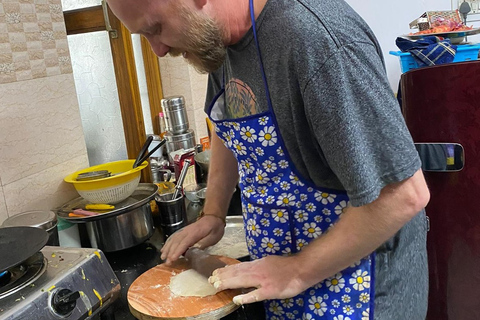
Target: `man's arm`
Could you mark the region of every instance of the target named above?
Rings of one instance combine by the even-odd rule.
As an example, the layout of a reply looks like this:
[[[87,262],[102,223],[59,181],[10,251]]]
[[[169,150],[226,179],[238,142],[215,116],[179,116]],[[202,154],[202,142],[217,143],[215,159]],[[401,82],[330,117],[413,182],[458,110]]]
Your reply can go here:
[[[411,177],[399,183],[394,183],[383,188],[379,197],[371,203],[360,207],[349,207],[332,229],[312,242],[297,254],[289,257],[275,256],[270,256],[251,262],[239,264],[216,270],[210,280],[218,290],[254,287],[258,289],[244,295],[235,297],[234,301],[238,304],[244,304],[267,299],[282,299],[295,296],[308,288],[340,271],[369,254],[390,238],[404,225],[426,206],[429,200],[429,193],[421,169]]]
[[[167,264],[176,260],[191,246],[196,245],[201,248],[210,246],[218,242],[222,237],[224,233],[224,221],[235,186],[238,181],[238,171],[237,162],[232,152],[224,146],[222,142],[215,132],[212,132],[211,151],[212,152],[209,167],[208,185],[204,210],[205,215],[198,221],[174,233],[167,241],[161,250],[162,254],[161,259],[166,260]]]
[[[234,156],[231,150],[226,147],[214,131],[212,133],[212,139],[211,143],[212,147],[212,154],[210,164],[208,180],[208,185],[205,205],[203,210],[206,216],[213,215],[225,219],[231,198],[239,178],[237,161]]]

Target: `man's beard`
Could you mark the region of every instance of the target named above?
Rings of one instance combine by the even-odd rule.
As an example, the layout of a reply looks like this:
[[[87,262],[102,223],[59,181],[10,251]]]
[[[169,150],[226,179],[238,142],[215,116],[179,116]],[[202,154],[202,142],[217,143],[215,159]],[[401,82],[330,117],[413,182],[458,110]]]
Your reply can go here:
[[[226,54],[226,48],[223,42],[223,32],[215,22],[214,20],[206,16],[202,16],[186,7],[179,4],[179,13],[185,22],[186,27],[183,33],[186,42],[184,49],[172,48],[168,51],[171,56],[179,56],[186,52],[187,54],[187,60],[199,73],[209,73],[218,69],[224,62]]]

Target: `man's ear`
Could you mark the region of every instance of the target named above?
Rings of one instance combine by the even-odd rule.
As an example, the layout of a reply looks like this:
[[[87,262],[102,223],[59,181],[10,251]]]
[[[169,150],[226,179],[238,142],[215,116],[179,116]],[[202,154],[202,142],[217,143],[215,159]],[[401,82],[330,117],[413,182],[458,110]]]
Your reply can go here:
[[[193,0],[195,4],[196,7],[200,9],[204,7],[207,3],[208,0]]]

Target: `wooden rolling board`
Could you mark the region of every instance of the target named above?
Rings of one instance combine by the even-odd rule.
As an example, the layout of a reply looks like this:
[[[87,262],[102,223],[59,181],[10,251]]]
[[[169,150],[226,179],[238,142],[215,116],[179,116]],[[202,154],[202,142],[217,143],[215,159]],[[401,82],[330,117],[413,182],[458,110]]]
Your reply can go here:
[[[207,320],[219,319],[231,313],[239,307],[232,300],[234,296],[242,293],[242,290],[225,290],[220,292],[215,295],[204,297],[189,297],[175,296],[170,290],[169,286],[171,277],[189,268],[186,260],[182,258],[177,261],[170,267],[161,264],[147,271],[137,278],[131,285],[126,295],[131,313],[139,320],[167,319],[176,320],[181,319],[194,320],[209,319]],[[222,261],[228,264],[232,264],[239,263],[239,261],[228,257],[218,256]]]

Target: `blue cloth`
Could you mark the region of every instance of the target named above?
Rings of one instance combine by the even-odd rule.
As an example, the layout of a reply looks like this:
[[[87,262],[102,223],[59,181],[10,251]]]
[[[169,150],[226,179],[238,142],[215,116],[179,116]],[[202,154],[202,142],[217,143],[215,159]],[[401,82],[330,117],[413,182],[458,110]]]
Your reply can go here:
[[[453,62],[457,50],[457,46],[451,44],[449,39],[442,40],[441,38],[434,36],[427,36],[419,40],[411,40],[399,37],[396,40],[396,44],[401,51],[411,53],[413,57],[420,67],[432,66],[435,65],[449,63]]]

